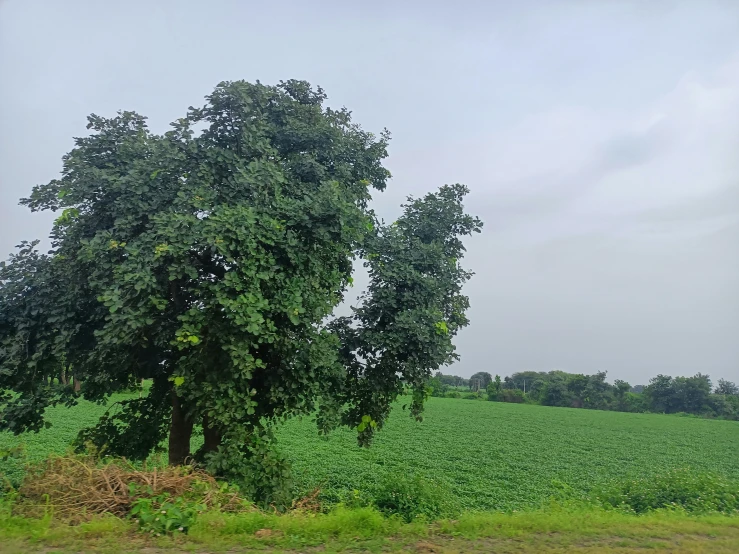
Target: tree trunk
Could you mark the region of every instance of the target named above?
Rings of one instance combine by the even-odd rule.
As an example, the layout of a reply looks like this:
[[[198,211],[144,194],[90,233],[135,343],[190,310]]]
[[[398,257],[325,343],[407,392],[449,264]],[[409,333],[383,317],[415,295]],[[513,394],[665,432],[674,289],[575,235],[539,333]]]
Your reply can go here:
[[[73,379],[74,389],[75,392],[79,392],[81,387],[81,382],[77,376],[73,374],[72,379]]]
[[[172,407],[172,411],[169,438],[169,465],[183,465],[190,455],[190,440],[193,429],[193,423],[192,419],[188,417],[179,397],[174,390],[171,391]]]
[[[221,443],[222,437],[221,431],[210,426],[207,414],[203,414],[203,422],[204,444],[201,452],[204,454],[217,451]]]
[[[62,368],[60,374],[60,384],[67,385],[68,385],[67,377],[65,368]]]

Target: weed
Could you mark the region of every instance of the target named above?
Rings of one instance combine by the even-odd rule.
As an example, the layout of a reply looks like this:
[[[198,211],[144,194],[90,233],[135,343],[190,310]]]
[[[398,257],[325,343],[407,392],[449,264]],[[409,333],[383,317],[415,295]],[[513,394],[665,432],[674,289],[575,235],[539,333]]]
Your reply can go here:
[[[202,513],[207,508],[202,504],[189,503],[181,497],[171,499],[166,494],[155,497],[140,497],[132,503],[129,516],[137,521],[141,530],[156,536],[167,534],[180,533],[187,534],[198,514]]]
[[[418,475],[407,476],[407,474],[393,474],[385,477],[374,492],[373,504],[386,516],[400,516],[405,522],[410,522],[420,518],[424,520],[431,521],[444,517],[449,517],[457,514],[460,506],[454,501],[454,497],[443,482],[428,479]]]

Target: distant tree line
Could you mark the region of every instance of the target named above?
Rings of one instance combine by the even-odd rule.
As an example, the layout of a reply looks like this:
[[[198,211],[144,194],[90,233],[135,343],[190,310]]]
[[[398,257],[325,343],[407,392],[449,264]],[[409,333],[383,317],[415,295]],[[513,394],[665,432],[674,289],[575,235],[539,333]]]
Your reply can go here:
[[[478,372],[468,379],[438,372],[428,383],[429,395],[519,403],[529,403],[551,406],[581,408],[643,413],[686,413],[700,416],[739,420],[739,387],[734,383],[721,379],[714,388],[710,376],[699,373],[691,377],[675,377],[659,375],[650,380],[649,384],[633,386],[625,381],[616,379],[613,383],[606,382],[606,372],[600,372],[590,375],[568,373],[563,371],[538,372],[526,371],[513,374],[502,379],[487,372]],[[464,394],[459,389],[468,389]]]

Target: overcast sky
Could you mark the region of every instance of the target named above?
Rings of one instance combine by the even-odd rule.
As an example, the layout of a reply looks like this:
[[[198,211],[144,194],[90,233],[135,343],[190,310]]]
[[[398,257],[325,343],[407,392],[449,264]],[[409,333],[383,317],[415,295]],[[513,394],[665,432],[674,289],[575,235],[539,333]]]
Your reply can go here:
[[[446,371],[468,376],[479,370],[506,375],[519,370],[607,371],[609,378],[644,384],[656,374],[691,375],[699,371],[739,382],[739,1],[582,0],[500,1],[216,1],[84,1],[0,0],[0,258],[6,258],[20,240],[46,237],[53,215],[34,215],[16,204],[35,185],[56,178],[74,136],[83,136],[88,113],[110,116],[122,108],[146,114],[157,133],[202,99],[219,81],[242,79],[270,83],[297,77],[324,87],[333,106],[347,106],[367,130],[391,129],[393,139],[387,164],[394,177],[387,192],[375,201],[379,214],[392,219],[406,194],[420,195],[445,183],[462,182],[471,187],[468,209],[486,222],[484,232],[470,240],[466,266],[477,273],[466,289],[471,299],[471,325],[457,339],[462,361]]]

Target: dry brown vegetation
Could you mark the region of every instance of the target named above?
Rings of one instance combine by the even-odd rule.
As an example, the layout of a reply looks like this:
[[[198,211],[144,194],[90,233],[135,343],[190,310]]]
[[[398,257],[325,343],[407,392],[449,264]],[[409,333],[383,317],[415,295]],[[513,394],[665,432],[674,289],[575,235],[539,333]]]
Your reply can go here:
[[[210,475],[192,466],[137,468],[124,459],[100,460],[93,456],[66,455],[62,456],[52,456],[42,463],[29,467],[14,504],[14,510],[18,515],[35,516],[51,513],[58,518],[85,520],[97,515],[107,513],[122,517],[126,516],[137,499],[144,497],[158,497],[164,495],[171,498],[182,497],[189,498],[207,508],[215,508],[228,512],[253,509],[237,492],[222,486]]]

